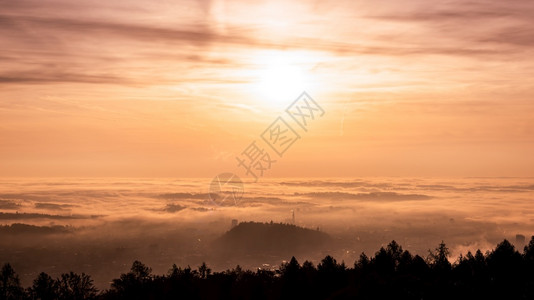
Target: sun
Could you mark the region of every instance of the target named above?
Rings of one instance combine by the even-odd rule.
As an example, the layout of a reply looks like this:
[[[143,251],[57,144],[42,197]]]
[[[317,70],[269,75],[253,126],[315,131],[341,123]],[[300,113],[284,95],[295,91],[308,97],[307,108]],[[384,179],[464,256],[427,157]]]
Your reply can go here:
[[[309,75],[307,71],[306,64],[303,64],[301,59],[293,55],[286,53],[280,53],[276,52],[265,55],[260,58],[259,68],[257,70],[256,83],[256,93],[261,100],[263,102],[273,106],[278,106],[288,104],[304,91],[309,84]]]

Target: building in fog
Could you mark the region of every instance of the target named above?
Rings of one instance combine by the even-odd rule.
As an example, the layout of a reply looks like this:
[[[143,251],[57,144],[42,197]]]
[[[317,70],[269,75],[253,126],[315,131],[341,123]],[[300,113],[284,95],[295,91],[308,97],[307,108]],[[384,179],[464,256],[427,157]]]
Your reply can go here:
[[[516,237],[515,241],[515,245],[518,251],[521,251],[525,244],[525,236],[521,234],[517,234]]]
[[[238,224],[238,220],[236,219],[232,219],[231,224],[231,229],[237,226]]]

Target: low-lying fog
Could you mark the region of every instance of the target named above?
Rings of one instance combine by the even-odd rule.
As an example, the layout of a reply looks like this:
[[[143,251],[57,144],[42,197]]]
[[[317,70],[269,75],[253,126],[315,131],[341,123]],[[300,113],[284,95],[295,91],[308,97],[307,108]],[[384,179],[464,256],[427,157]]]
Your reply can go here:
[[[54,277],[66,271],[84,272],[91,275],[100,289],[107,288],[111,279],[128,270],[132,262],[137,259],[152,267],[155,273],[164,274],[172,265],[197,267],[204,260],[215,272],[239,265],[249,268],[275,266],[291,257],[270,256],[237,258],[222,256],[212,242],[230,229],[233,219],[240,221],[276,222],[293,223],[292,212],[295,212],[295,225],[327,232],[332,238],[329,254],[351,266],[363,250],[370,255],[395,238],[405,249],[424,256],[442,240],[450,247],[453,261],[460,254],[474,249],[489,250],[506,237],[522,250],[521,240],[516,241],[516,234],[526,235],[526,242],[534,232],[534,178],[469,178],[447,179],[393,178],[369,178],[365,179],[277,179],[245,184],[243,197],[236,206],[216,206],[209,199],[208,190],[211,179],[138,179],[104,179],[0,180],[0,255],[0,263],[11,262],[26,287],[43,270]],[[326,255],[325,251],[310,250],[304,253],[295,253],[300,263],[307,259],[316,262]]]

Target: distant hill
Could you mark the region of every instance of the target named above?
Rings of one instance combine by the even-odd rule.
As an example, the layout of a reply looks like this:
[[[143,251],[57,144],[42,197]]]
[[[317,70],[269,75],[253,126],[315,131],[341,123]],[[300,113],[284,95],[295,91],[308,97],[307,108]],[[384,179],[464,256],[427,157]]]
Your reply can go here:
[[[224,254],[231,256],[239,255],[252,256],[258,255],[289,256],[299,253],[311,252],[320,250],[326,246],[331,240],[329,235],[318,230],[309,229],[290,224],[276,223],[243,222],[233,228],[220,237],[215,243],[216,248]]]
[[[73,232],[73,229],[67,226],[56,225],[52,226],[38,226],[26,224],[19,223],[15,223],[10,225],[0,225],[0,233],[5,234],[40,234],[38,235],[47,234],[69,233]]]

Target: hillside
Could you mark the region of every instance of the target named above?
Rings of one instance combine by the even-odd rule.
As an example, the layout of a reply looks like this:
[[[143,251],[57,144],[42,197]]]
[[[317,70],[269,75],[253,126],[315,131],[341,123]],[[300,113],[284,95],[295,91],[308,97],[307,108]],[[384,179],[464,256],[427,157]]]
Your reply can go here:
[[[243,222],[228,231],[215,242],[216,247],[227,255],[245,255],[249,256],[260,255],[265,255],[280,256],[293,254],[319,251],[325,247],[331,239],[329,235],[321,231],[309,229],[290,224],[276,223]]]

